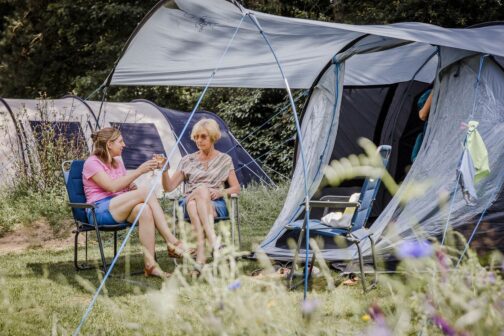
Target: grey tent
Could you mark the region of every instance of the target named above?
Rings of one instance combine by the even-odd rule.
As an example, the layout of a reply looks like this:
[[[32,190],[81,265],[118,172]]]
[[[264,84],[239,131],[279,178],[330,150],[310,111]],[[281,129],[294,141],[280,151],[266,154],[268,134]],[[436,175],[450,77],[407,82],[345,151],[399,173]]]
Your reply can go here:
[[[127,146],[122,154],[126,169],[136,169],[140,164],[149,159],[156,153],[169,153],[174,146],[189,115],[188,113],[160,107],[147,100],[138,100],[128,103],[112,102],[84,101],[77,97],[69,96],[61,99],[47,100],[17,99],[0,99],[0,124],[3,130],[0,134],[0,150],[3,159],[0,163],[0,187],[5,187],[19,169],[36,171],[37,159],[37,147],[41,140],[37,138],[37,127],[50,122],[56,136],[62,136],[69,141],[76,140],[81,146],[91,152],[92,146],[91,133],[98,127],[112,126],[121,129]],[[193,123],[202,118],[211,118],[217,121],[222,131],[222,138],[215,144],[218,149],[229,154],[232,158],[239,182],[244,186],[252,182],[261,183],[269,185],[273,183],[261,167],[240,144],[234,137],[223,120],[213,113],[204,111],[198,111]],[[183,136],[170,159],[171,168],[175,170],[182,156],[194,152],[196,148],[188,133]],[[152,183],[153,175],[145,174],[139,178],[138,183]],[[24,162],[20,168],[20,161]]]
[[[460,227],[474,222],[474,218],[488,207],[493,223],[503,223],[504,209],[500,198],[504,177],[504,145],[501,140],[504,129],[504,104],[502,99],[504,88],[504,26],[498,24],[465,29],[449,29],[421,23],[403,23],[387,25],[361,26],[285,18],[247,10],[234,2],[219,0],[200,0],[160,1],[137,28],[126,45],[123,55],[107,80],[106,85],[169,85],[204,86],[215,67],[221,64],[211,85],[218,87],[242,87],[281,88],[286,87],[274,58],[251,18],[255,18],[271,41],[291,88],[311,88],[309,102],[303,113],[302,131],[307,167],[307,180],[310,196],[318,191],[324,168],[331,160],[359,150],[355,141],[359,136],[367,136],[377,144],[389,144],[393,146],[391,173],[404,180],[401,188],[391,200],[382,194],[377,205],[376,219],[370,229],[378,239],[378,252],[388,253],[398,241],[426,235],[440,235],[446,222],[446,214],[438,209],[438,195],[451,191],[456,183],[456,170],[461,153],[465,132],[459,125],[471,118],[480,122],[479,130],[489,150],[491,174],[475,187],[479,201],[467,207],[460,193],[455,193],[450,221],[452,227]],[[290,189],[284,207],[259,249],[276,258],[292,258],[292,252],[279,241],[285,233],[285,227],[303,212],[303,177],[301,159],[296,161]],[[405,156],[412,133],[419,125],[414,119],[413,104],[419,94],[434,80],[433,107],[421,151],[405,177]],[[402,207],[399,201],[410,185],[422,181],[431,181],[424,195]],[[347,260],[355,257],[357,251],[351,248],[324,248],[324,257],[331,260]],[[238,26],[239,28],[226,55],[222,56]]]

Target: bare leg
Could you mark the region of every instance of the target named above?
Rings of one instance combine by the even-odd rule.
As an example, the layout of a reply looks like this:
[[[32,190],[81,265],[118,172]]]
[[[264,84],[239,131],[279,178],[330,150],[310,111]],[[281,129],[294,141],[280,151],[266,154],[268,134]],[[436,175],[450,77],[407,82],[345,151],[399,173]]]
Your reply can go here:
[[[145,187],[141,187],[141,188],[121,194],[113,198],[110,203],[109,209],[114,219],[119,222],[126,220],[135,206],[140,203],[143,203],[148,195],[149,189]],[[157,229],[163,237],[167,244],[169,243],[174,245],[178,243],[178,241],[173,235],[169,229],[166,219],[155,195],[152,195],[149,200],[148,203],[150,207],[152,217]]]
[[[191,222],[194,227],[196,233],[197,239],[196,262],[200,264],[204,264],[206,260],[205,253],[205,240],[203,228],[198,214],[195,200],[191,200],[187,202],[187,211],[189,215]]]
[[[213,208],[208,188],[204,187],[199,187],[191,194],[190,199],[195,199],[198,215],[209,242],[213,249],[216,247],[216,237],[213,224]]]
[[[145,208],[139,218],[139,238],[144,250],[144,263],[146,268],[149,268],[156,264],[154,257],[155,249],[155,227],[153,219],[152,212],[148,204],[146,204]],[[131,223],[134,221],[144,203],[140,203],[135,206],[126,220]]]
[[[164,239],[167,244],[178,244],[179,242],[175,236],[174,236],[169,228],[164,212],[159,203],[158,199],[154,196],[149,199],[148,204],[150,205],[156,227],[161,235]]]

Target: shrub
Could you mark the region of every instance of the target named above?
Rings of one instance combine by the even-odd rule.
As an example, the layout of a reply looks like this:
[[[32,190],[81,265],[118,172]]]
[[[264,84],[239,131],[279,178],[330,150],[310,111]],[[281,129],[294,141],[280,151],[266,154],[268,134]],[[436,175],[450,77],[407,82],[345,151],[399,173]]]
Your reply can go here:
[[[25,131],[21,134],[23,153],[13,148],[12,152],[13,157],[9,158],[13,163],[15,172],[6,189],[0,195],[0,235],[4,234],[10,230],[17,224],[27,224],[36,219],[46,218],[52,226],[57,226],[58,222],[69,215],[69,211],[65,204],[65,189],[61,169],[61,164],[63,160],[85,158],[88,154],[87,146],[82,133],[79,129],[72,129],[69,122],[72,109],[58,112],[51,101],[42,96],[37,105],[37,121],[30,120],[27,109],[23,108],[14,112],[18,129]],[[27,132],[28,128],[32,130],[31,137]],[[54,122],[55,119],[62,122]]]

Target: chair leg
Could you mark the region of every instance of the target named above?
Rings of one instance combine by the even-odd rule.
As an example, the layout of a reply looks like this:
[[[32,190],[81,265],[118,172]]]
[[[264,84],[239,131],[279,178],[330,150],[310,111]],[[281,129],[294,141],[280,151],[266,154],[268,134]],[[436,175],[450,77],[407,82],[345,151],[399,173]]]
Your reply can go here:
[[[234,220],[231,220],[231,241],[234,246],[235,244],[235,225]]]
[[[173,235],[176,235],[177,221],[178,220],[177,215],[177,201],[175,198],[173,201],[172,213],[173,225],[173,231],[172,229]]]
[[[87,265],[88,259],[88,233],[89,232],[85,231],[85,261]]]
[[[377,270],[376,258],[375,249],[375,243],[371,235],[367,237],[370,239],[371,246],[372,258],[374,274],[374,280],[372,286],[374,286],[376,285],[378,281]]]
[[[304,222],[299,235],[298,240],[293,258],[291,269],[288,279],[289,284],[289,288],[293,288],[292,283],[295,271],[297,266],[297,262],[301,245],[303,237],[304,232],[306,228],[306,222]]]
[[[94,208],[92,212],[94,223],[95,229],[99,246],[100,253],[103,267],[103,270],[106,274],[107,270],[107,266],[103,248],[103,243],[101,239],[100,230],[99,230],[94,210]]]
[[[86,242],[86,261],[84,264],[80,265],[79,266],[78,259],[78,239],[79,235],[81,232],[77,230],[75,231],[74,242],[74,266],[76,270],[76,271],[89,269],[90,268],[88,264],[87,263],[87,239]],[[87,237],[87,230],[86,232],[85,231]]]
[[[312,260],[309,268],[308,275],[308,282],[311,278],[311,277],[315,261],[315,253],[313,252]]]
[[[239,214],[238,205],[238,201],[236,201],[235,208],[235,220],[237,224],[238,236],[238,247],[240,251],[241,249],[241,240],[242,242],[241,235],[241,228]]]
[[[74,264],[75,268],[77,271],[81,269],[80,268],[78,264],[78,237],[80,232],[78,231],[75,232],[74,247]]]
[[[117,231],[114,231],[114,258],[117,254]]]
[[[360,246],[360,242],[361,241],[357,240],[355,242],[358,252],[359,258],[359,265],[361,276],[361,280],[364,294],[367,291],[365,282],[364,263]]]

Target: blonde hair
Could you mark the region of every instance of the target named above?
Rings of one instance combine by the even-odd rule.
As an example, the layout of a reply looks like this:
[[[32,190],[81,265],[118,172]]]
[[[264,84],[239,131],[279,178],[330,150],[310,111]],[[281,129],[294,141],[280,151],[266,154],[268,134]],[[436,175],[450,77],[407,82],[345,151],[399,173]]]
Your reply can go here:
[[[111,156],[107,145],[109,142],[117,140],[121,135],[120,131],[118,129],[111,127],[106,127],[92,134],[91,137],[93,141],[93,154],[97,156],[101,161],[107,164],[110,162],[114,168],[117,168],[117,163],[115,159]]]
[[[193,126],[191,134],[191,138],[194,142],[195,140],[195,136],[205,130],[208,134],[212,143],[214,143],[221,138],[221,132],[218,123],[213,119],[205,118],[200,120]]]

